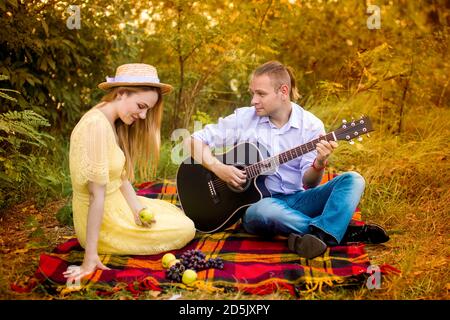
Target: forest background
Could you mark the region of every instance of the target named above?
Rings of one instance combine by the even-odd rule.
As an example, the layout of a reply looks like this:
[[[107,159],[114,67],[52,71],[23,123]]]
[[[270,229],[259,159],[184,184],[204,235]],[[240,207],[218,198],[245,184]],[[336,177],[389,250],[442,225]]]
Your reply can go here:
[[[18,298],[9,289],[10,282],[33,273],[38,261],[24,264],[25,259],[17,253],[27,252],[34,256],[59,242],[61,233],[73,235],[70,204],[71,188],[68,164],[69,134],[81,116],[101,98],[102,93],[96,86],[108,76],[113,76],[117,66],[124,63],[139,62],[155,65],[163,82],[172,84],[176,90],[165,99],[162,132],[162,151],[159,167],[154,179],[174,178],[178,165],[170,160],[173,147],[180,142],[170,138],[175,129],[184,128],[193,133],[195,120],[203,125],[231,113],[235,108],[249,105],[248,78],[252,70],[261,63],[275,59],[295,69],[301,97],[297,103],[323,120],[327,130],[334,130],[342,121],[365,114],[371,117],[376,131],[361,143],[351,144],[342,143],[331,159],[331,165],[337,172],[356,170],[366,178],[367,186],[361,205],[364,219],[378,222],[389,228],[392,240],[382,249],[368,249],[375,263],[389,263],[400,269],[403,275],[385,281],[381,290],[332,291],[325,294],[325,298],[447,299],[449,291],[448,250],[450,187],[449,153],[450,81],[450,2],[443,0],[409,1],[354,0],[340,1],[259,1],[208,0],[202,1],[144,1],[90,0],[76,1],[32,0],[26,1],[0,0],[0,232],[1,238],[0,297]]]

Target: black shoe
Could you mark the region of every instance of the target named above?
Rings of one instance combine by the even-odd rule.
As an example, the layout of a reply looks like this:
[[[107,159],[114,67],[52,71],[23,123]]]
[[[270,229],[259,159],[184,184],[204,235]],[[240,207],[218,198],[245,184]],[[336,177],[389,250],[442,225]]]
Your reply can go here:
[[[321,255],[326,251],[327,247],[325,243],[314,235],[308,234],[301,236],[297,234],[291,233],[288,238],[288,246],[291,251],[296,252],[300,256],[309,259],[311,259]]]
[[[345,234],[343,238],[342,243],[353,242],[361,242],[371,244],[378,244],[386,242],[389,240],[389,237],[385,230],[379,225],[371,223],[368,223],[361,226],[353,225],[349,225]]]
[[[311,232],[311,233],[321,240],[328,246],[336,246],[339,244],[338,243],[334,237],[322,230],[312,225],[310,226]]]

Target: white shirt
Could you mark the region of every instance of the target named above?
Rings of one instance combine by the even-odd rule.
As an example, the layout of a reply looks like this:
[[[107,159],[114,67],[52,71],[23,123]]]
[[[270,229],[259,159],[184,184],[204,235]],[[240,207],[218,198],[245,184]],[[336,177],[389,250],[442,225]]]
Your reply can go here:
[[[292,110],[289,120],[282,128],[277,128],[270,120],[268,116],[258,116],[255,111],[255,107],[245,107],[236,109],[234,113],[224,118],[219,118],[218,123],[206,125],[203,129],[195,132],[192,137],[202,141],[212,149],[219,147],[230,146],[240,142],[248,142],[256,144],[258,142],[266,147],[270,154],[272,156],[306,143],[314,139],[318,138],[320,134],[325,134],[324,126],[321,120],[295,103],[291,102]],[[268,176],[265,181],[267,189],[273,194],[278,193],[289,194],[300,190],[304,190],[302,180],[305,171],[311,166],[318,152],[314,150],[279,166],[274,174]]]

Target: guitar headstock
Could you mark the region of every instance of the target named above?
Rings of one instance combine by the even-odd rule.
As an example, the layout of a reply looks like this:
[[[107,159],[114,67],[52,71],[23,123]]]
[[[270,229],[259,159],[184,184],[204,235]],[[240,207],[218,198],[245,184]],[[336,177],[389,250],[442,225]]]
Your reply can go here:
[[[339,128],[334,131],[337,140],[353,141],[352,139],[359,137],[372,131],[374,131],[370,118],[367,116],[363,116],[359,119],[348,122],[343,119],[343,124]]]

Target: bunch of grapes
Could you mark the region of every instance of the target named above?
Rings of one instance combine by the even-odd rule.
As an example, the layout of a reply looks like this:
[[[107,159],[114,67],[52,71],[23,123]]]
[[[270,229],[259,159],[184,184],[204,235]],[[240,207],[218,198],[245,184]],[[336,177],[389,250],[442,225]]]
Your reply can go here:
[[[185,270],[185,269],[184,265],[179,262],[177,262],[177,263],[173,265],[168,269],[166,271],[166,277],[170,280],[176,281],[177,282],[181,282],[183,273]]]
[[[215,259],[211,258],[207,260],[205,254],[198,250],[188,250],[182,254],[180,258],[182,263],[186,269],[192,269],[198,271],[206,269],[211,268],[223,269],[224,266],[221,258],[217,258]]]
[[[224,268],[223,260],[221,258],[217,258],[213,259],[214,258],[210,258],[206,264],[207,264],[207,268],[211,268],[222,269]]]
[[[166,277],[170,280],[181,282],[183,274],[185,270],[190,269],[195,271],[199,271],[210,268],[223,269],[224,267],[223,260],[220,258],[211,258],[207,260],[205,254],[199,250],[186,250],[180,257],[180,261],[172,265],[166,272]]]

